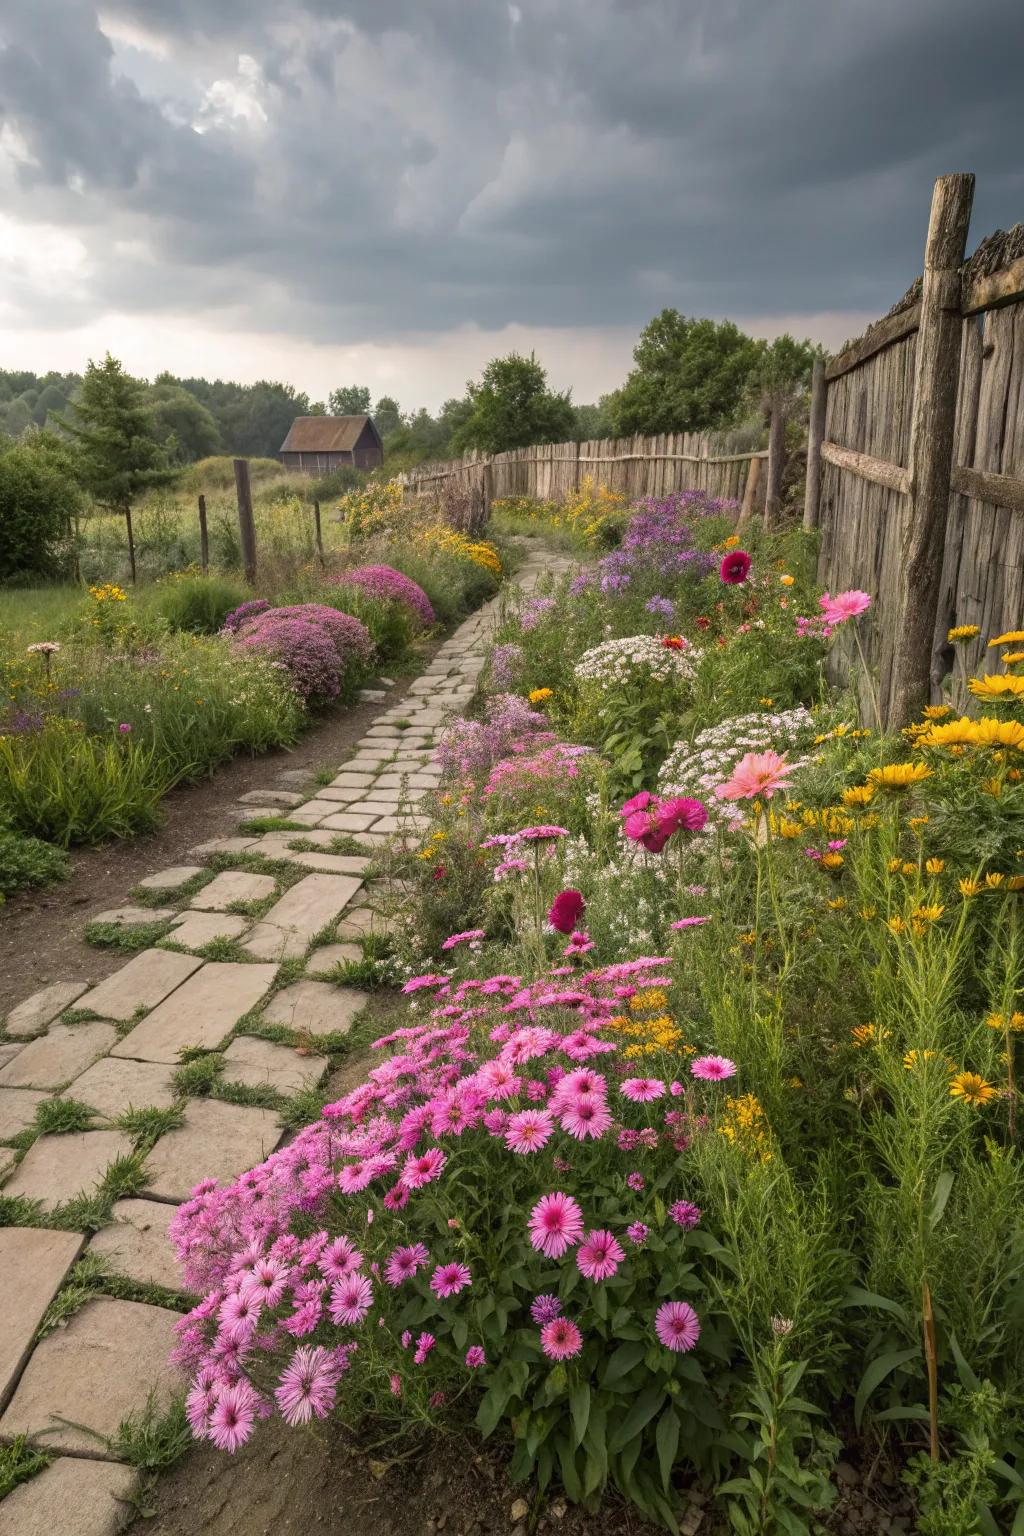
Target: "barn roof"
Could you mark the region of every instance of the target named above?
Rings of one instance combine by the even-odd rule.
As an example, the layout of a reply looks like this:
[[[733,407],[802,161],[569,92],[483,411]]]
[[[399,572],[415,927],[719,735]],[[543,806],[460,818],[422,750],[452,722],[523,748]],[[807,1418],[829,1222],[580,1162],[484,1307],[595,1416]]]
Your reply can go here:
[[[295,419],[280,450],[282,452],[334,452],[347,451],[354,448],[365,426],[369,421],[373,430],[371,419],[367,414],[339,416],[303,416]]]

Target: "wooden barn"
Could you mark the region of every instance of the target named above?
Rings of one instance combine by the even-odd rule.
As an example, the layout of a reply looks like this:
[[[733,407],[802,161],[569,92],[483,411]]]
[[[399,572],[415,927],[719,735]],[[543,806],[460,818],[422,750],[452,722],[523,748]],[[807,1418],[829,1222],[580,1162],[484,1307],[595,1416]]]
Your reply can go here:
[[[285,469],[311,474],[322,474],[344,465],[370,470],[382,465],[384,457],[382,440],[370,416],[364,414],[343,416],[303,416],[295,419],[280,450],[280,457]]]

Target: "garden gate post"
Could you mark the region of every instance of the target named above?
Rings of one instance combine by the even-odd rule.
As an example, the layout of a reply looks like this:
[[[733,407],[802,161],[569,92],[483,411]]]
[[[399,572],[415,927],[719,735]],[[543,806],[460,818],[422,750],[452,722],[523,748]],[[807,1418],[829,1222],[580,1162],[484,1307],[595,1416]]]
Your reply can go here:
[[[962,337],[960,264],[964,261],[975,179],[969,172],[940,177],[935,183],[925,253],[920,322],[917,338],[908,471],[909,483],[901,561],[896,584],[897,602],[891,619],[895,635],[887,722],[893,727],[907,725],[929,701],[934,633],[939,602],[949,500]]]
[[[198,512],[200,535],[200,555],[202,572],[204,576],[208,574],[209,556],[207,514],[205,494],[198,494]]]
[[[827,395],[824,360],[819,355],[813,362],[807,450],[807,461],[803,526],[808,532],[814,529],[819,525],[821,478],[821,450],[825,430]]]
[[[255,585],[257,569],[256,536],[253,512],[248,461],[237,457],[234,461],[234,468],[242,554],[246,582],[250,585]]]

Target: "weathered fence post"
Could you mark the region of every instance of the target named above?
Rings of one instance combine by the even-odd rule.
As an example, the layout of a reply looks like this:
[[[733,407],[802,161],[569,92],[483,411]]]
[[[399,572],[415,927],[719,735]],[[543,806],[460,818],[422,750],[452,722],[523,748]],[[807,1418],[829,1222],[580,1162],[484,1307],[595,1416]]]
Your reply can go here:
[[[760,478],[762,459],[756,456],[750,458],[745,486],[738,520],[738,524],[744,524],[751,519],[757,489]]]
[[[895,612],[887,617],[895,636],[887,717],[888,724],[900,727],[910,722],[929,700],[934,632],[940,592],[949,498],[962,332],[960,266],[964,258],[974,190],[974,175],[960,173],[939,178],[934,188],[925,254],[920,323],[917,339],[909,456],[909,492]]]
[[[200,536],[200,558],[201,568],[204,575],[208,575],[209,557],[207,514],[205,494],[198,494],[198,512]]]
[[[137,582],[137,573],[132,520],[130,503],[126,503],[124,507],[128,546],[131,584],[135,586]]]
[[[256,536],[253,512],[248,461],[237,457],[234,461],[234,467],[241,545],[245,577],[246,582],[251,585],[255,584],[257,569]]]
[[[314,498],[313,504],[315,541],[319,563],[321,567],[325,566],[325,561],[322,537],[321,518],[321,510],[319,500]]]
[[[824,360],[817,356],[813,362],[807,448],[807,460],[803,528],[810,532],[819,525],[821,480],[821,448],[824,437],[826,414],[827,392]]]
[[[770,416],[766,500],[764,515],[765,530],[771,529],[777,521],[781,507],[781,485],[785,459],[786,415],[780,404],[773,403]]]

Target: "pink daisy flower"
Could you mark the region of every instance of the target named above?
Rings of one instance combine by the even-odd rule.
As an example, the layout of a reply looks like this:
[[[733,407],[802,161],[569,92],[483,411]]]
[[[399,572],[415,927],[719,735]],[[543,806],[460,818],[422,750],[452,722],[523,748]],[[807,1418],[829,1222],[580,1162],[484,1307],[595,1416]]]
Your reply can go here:
[[[669,1215],[674,1223],[684,1229],[690,1229],[695,1227],[699,1224],[702,1213],[700,1208],[692,1202],[681,1200],[673,1203],[669,1210]]]
[[[581,1352],[583,1340],[579,1329],[575,1323],[563,1317],[559,1317],[545,1324],[541,1330],[541,1346],[545,1354],[550,1358],[558,1361],[574,1357]]]
[[[645,1243],[649,1234],[649,1229],[645,1223],[639,1221],[631,1224],[626,1230],[626,1234],[631,1243],[641,1248]]]
[[[535,1298],[530,1308],[532,1320],[539,1325],[545,1324],[560,1316],[562,1311],[562,1304],[557,1296],[550,1294],[542,1294]]]
[[[286,1265],[275,1259],[265,1259],[258,1262],[243,1282],[241,1290],[256,1296],[264,1308],[275,1308],[282,1301],[291,1272]]]
[[[390,1257],[385,1268],[384,1278],[387,1284],[393,1287],[397,1287],[409,1279],[414,1277],[420,1268],[428,1262],[429,1256],[427,1249],[421,1242],[413,1245],[397,1248]]]
[[[354,1326],[362,1322],[372,1303],[372,1283],[366,1276],[353,1274],[332,1285],[329,1311],[332,1321],[340,1325]]]
[[[735,1063],[730,1059],[714,1055],[709,1055],[692,1059],[690,1066],[691,1074],[697,1079],[707,1081],[717,1081],[730,1078],[735,1075],[737,1069]]]
[[[585,1277],[595,1282],[611,1278],[626,1255],[611,1232],[604,1230],[594,1230],[587,1234],[576,1255],[578,1268]]]
[[[396,1397],[401,1397],[402,1393],[402,1383],[400,1374],[392,1372],[389,1377],[389,1385],[391,1393]]]
[[[662,1304],[657,1310],[655,1318],[655,1330],[660,1343],[674,1352],[687,1352],[694,1348],[699,1339],[701,1330],[698,1315],[688,1303],[668,1301]]]
[[[575,1200],[561,1192],[552,1192],[542,1197],[532,1209],[528,1225],[531,1244],[535,1250],[543,1253],[547,1258],[558,1259],[581,1238],[584,1230],[582,1213]]]
[[[485,937],[485,929],[473,929],[464,931],[450,936],[441,944],[442,951],[448,951],[463,943],[474,944]]]
[[[414,1359],[415,1364],[423,1364],[430,1352],[435,1347],[436,1341],[434,1336],[428,1332],[421,1332],[417,1338]]]
[[[338,1186],[342,1193],[355,1193],[361,1191],[371,1182],[374,1175],[372,1168],[365,1160],[343,1167],[338,1174]]]
[[[628,1078],[620,1086],[620,1092],[633,1103],[643,1103],[655,1100],[663,1096],[665,1089],[664,1083],[661,1079],[643,1078]]]
[[[292,1426],[309,1422],[314,1415],[318,1418],[325,1418],[334,1406],[339,1370],[326,1349],[303,1346],[297,1349],[291,1361],[282,1374],[274,1395],[285,1421]]]
[[[567,1107],[560,1120],[560,1127],[577,1140],[592,1139],[600,1139],[613,1124],[612,1117],[603,1100],[594,1097],[580,1096]]]
[[[857,617],[870,606],[872,600],[869,594],[860,589],[852,589],[834,596],[826,592],[818,601],[826,624],[835,626]]]
[[[465,1265],[457,1261],[435,1267],[430,1282],[431,1288],[439,1298],[444,1299],[458,1294],[471,1284],[471,1270]]]
[[[554,1122],[551,1115],[545,1110],[530,1109],[518,1112],[510,1117],[504,1139],[510,1150],[517,1154],[523,1155],[540,1150],[550,1138],[554,1130]]]
[[[250,1438],[257,1412],[258,1400],[254,1391],[247,1381],[239,1381],[221,1389],[210,1414],[209,1423],[210,1437],[217,1448],[233,1454]]]
[[[434,1147],[419,1156],[409,1155],[404,1164],[399,1180],[409,1189],[419,1189],[439,1177],[446,1163],[446,1155],[440,1148]]]
[[[328,1281],[338,1281],[359,1270],[363,1262],[363,1256],[345,1236],[339,1236],[323,1250],[317,1262],[320,1271]]]

